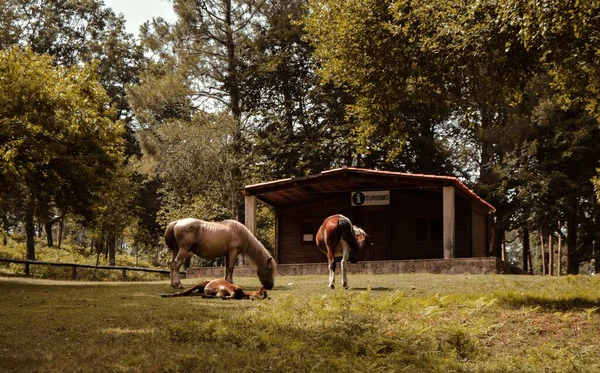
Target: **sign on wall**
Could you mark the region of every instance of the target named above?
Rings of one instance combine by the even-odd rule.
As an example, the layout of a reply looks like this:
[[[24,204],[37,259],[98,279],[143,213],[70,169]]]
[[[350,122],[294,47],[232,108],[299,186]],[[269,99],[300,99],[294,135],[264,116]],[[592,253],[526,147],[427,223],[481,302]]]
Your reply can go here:
[[[371,191],[359,192],[361,191],[351,193],[351,206],[361,206],[384,205],[390,205],[390,194],[389,190],[387,191]]]

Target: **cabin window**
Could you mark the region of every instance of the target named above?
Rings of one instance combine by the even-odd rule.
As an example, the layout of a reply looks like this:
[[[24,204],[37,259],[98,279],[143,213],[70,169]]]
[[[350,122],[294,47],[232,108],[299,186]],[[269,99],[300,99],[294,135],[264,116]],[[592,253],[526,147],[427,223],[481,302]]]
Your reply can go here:
[[[415,227],[415,239],[418,241],[441,241],[443,238],[443,221],[442,217],[438,216],[432,217],[417,217]]]
[[[320,221],[307,220],[301,222],[301,244],[314,244],[315,242],[316,234],[320,226]]]

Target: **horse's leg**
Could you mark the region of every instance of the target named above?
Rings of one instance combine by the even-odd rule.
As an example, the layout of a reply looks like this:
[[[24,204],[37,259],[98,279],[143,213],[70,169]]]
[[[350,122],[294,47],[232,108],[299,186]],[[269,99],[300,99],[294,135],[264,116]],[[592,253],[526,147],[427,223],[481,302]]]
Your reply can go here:
[[[182,289],[183,287],[180,280],[180,276],[179,272],[180,268],[189,252],[182,247],[180,247],[177,254],[174,258],[171,264],[171,286],[176,289]]]
[[[175,297],[191,295],[199,295],[203,294],[204,289],[206,285],[211,280],[205,280],[200,283],[192,287],[182,291],[176,293],[168,294],[161,294],[161,297]]]
[[[334,289],[335,287],[335,273],[336,265],[333,250],[328,247],[327,254],[328,259],[329,277],[329,288]]]
[[[238,256],[237,251],[233,250],[231,250],[225,257],[225,279],[231,283],[233,283],[233,271],[235,266],[235,262]]]
[[[344,243],[343,250],[343,254],[341,262],[341,269],[343,281],[343,286],[346,290],[348,288],[347,271],[348,264],[348,260],[350,256],[350,248],[348,244]]]

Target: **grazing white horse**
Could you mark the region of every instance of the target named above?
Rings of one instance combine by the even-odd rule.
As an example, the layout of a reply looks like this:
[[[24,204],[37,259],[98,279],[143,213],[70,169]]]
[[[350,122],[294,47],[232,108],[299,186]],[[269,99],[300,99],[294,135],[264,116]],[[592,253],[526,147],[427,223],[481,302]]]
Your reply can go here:
[[[180,280],[179,269],[190,252],[204,258],[210,259],[225,256],[225,279],[233,284],[233,272],[236,260],[240,253],[244,253],[253,261],[257,268],[257,276],[265,289],[272,289],[274,285],[274,277],[276,273],[276,262],[268,251],[252,234],[243,224],[234,220],[227,220],[220,222],[209,222],[191,218],[186,218],[169,223],[166,229],[164,238],[166,244],[172,252],[173,256],[171,264],[171,286],[176,289],[183,288]]]

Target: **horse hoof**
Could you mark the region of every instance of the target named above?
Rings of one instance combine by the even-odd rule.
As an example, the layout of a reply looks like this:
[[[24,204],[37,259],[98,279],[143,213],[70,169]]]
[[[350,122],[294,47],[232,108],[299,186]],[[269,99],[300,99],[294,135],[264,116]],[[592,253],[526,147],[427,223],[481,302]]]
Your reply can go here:
[[[171,286],[175,289],[182,289],[184,288],[182,284],[175,284]]]
[[[330,290],[331,289],[334,289],[336,287],[333,285],[329,285]]]

